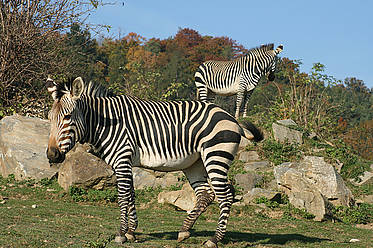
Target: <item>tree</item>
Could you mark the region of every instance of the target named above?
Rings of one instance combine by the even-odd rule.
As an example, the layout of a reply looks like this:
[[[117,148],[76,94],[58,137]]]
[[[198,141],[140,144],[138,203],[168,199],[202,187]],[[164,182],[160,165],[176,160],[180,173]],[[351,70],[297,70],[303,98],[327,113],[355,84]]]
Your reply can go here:
[[[61,48],[65,54],[66,59],[68,59],[66,66],[69,66],[65,72],[65,76],[70,77],[75,77],[79,76],[87,78],[94,78],[95,68],[94,66],[97,60],[97,44],[96,40],[92,39],[90,33],[88,29],[82,29],[78,23],[74,23],[70,28],[69,32],[67,32],[65,39],[65,46]]]
[[[40,99],[40,90],[47,75],[51,73],[56,74],[62,74],[65,70],[68,61],[61,51],[63,41],[66,36],[60,34],[65,31],[74,23],[81,23],[82,18],[95,6],[100,2],[92,0],[88,5],[82,1],[77,1],[63,0],[59,1],[55,0],[48,1],[44,0],[0,0],[0,107],[7,112],[17,110],[20,103],[27,105],[33,104],[36,96]]]

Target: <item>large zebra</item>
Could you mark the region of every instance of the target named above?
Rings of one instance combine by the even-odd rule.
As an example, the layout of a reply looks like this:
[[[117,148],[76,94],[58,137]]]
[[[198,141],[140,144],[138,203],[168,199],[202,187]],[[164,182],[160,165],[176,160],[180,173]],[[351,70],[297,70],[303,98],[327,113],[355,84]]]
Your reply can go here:
[[[277,56],[283,49],[283,45],[279,45],[274,51],[274,44],[268,44],[249,50],[247,55],[241,57],[231,61],[207,61],[200,65],[195,74],[195,83],[197,90],[197,99],[204,101],[206,100],[209,92],[220,95],[225,95],[227,96],[237,94],[235,117],[238,118],[241,105],[244,104],[244,110],[243,117],[246,117],[247,113],[247,105],[248,99],[257,85],[260,79],[263,75],[268,74],[268,80],[273,82]]]
[[[189,230],[199,216],[214,199],[216,194],[220,209],[220,215],[215,235],[204,243],[204,247],[217,247],[217,243],[223,239],[230,210],[233,200],[233,191],[227,180],[227,172],[236,153],[242,136],[245,135],[242,128],[232,116],[214,104],[196,101],[147,101],[128,96],[115,96],[109,93],[103,86],[91,82],[87,84],[79,77],[72,82],[56,84],[52,79],[48,79],[46,85],[54,100],[49,116],[51,123],[51,128],[47,152],[47,156],[50,162],[62,162],[65,158],[65,154],[75,146],[76,142],[92,144],[97,154],[108,164],[112,166],[117,178],[118,194],[118,202],[121,210],[120,229],[115,240],[120,243],[135,239],[134,232],[137,226],[137,221],[132,171],[132,166],[138,166],[159,171],[167,172],[180,170],[184,172],[197,197],[197,203],[193,210],[189,213],[183,224],[178,236],[178,241],[182,241],[190,236]],[[261,132],[252,125],[245,125],[254,135],[254,139],[262,140]]]

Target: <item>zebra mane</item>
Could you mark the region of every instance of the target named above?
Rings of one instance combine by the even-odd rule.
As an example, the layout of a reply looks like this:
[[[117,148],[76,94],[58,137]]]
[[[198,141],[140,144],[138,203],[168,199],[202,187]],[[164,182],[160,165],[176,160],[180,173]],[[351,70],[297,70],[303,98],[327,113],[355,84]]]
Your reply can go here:
[[[85,84],[85,88],[83,90],[83,94],[94,97],[108,97],[115,96],[113,92],[109,89],[108,89],[104,86],[98,83],[92,82],[94,81],[89,81],[89,83],[87,84]]]
[[[270,44],[264,44],[260,46],[253,48],[250,49],[247,53],[247,55],[253,53],[253,52],[262,51],[267,51],[274,50],[274,44],[272,43],[268,43]]]
[[[90,80],[88,81],[82,80],[84,81],[84,85],[83,92],[82,94],[93,97],[106,97],[115,96],[115,94],[109,89],[108,89],[104,86],[98,83],[96,83]],[[61,93],[67,93],[71,91],[72,89],[72,84],[74,80],[74,78],[69,78],[68,80],[63,83],[63,84],[58,86],[58,90],[59,89]]]

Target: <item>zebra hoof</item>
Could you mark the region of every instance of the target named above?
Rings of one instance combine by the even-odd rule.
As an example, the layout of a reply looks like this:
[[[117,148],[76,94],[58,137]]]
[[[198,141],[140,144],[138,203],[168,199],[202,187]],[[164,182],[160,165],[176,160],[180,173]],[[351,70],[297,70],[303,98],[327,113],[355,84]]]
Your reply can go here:
[[[190,237],[190,232],[188,231],[182,231],[184,232],[179,232],[177,242],[181,242],[186,239]]]
[[[114,241],[119,244],[122,244],[126,242],[127,240],[126,236],[122,236],[118,235],[116,236]]]
[[[206,248],[218,248],[217,244],[211,241],[212,240],[208,240],[204,242],[203,247]]]
[[[132,234],[126,233],[125,236],[126,240],[130,242],[135,242],[136,240],[135,236]]]

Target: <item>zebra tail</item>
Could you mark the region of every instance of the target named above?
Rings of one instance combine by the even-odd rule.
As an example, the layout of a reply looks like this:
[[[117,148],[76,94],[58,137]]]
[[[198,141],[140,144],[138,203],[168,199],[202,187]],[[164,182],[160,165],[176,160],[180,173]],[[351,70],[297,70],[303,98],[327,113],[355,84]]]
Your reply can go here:
[[[252,123],[246,120],[243,120],[239,122],[240,126],[250,131],[254,137],[247,137],[245,134],[244,130],[242,130],[242,136],[243,136],[249,139],[252,139],[256,142],[258,142],[264,139],[263,133]]]

